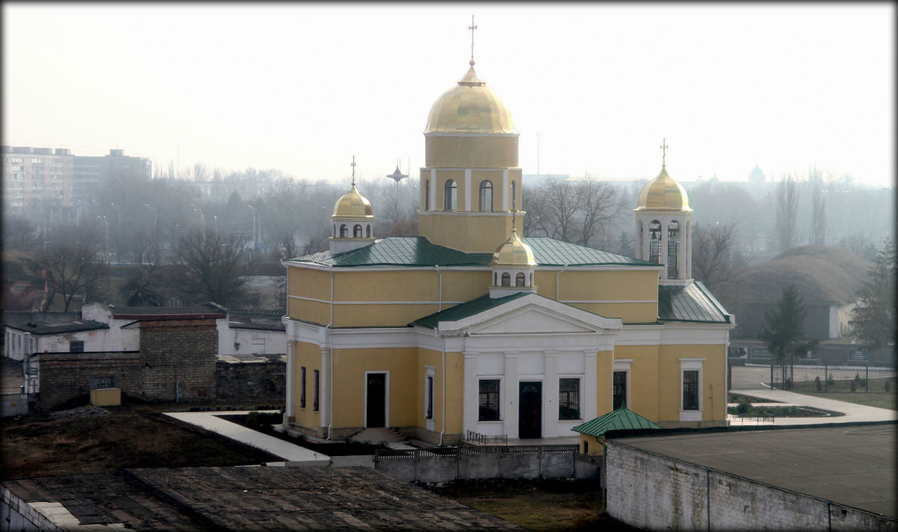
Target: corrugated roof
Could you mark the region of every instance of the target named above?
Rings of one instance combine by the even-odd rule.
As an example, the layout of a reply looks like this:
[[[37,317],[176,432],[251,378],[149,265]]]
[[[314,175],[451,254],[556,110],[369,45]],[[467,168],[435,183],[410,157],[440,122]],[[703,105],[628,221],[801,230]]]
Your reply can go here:
[[[658,264],[638,259],[566,242],[545,237],[525,237],[524,242],[531,246],[538,265],[551,266],[578,265],[582,266],[591,265],[615,265],[638,266],[649,266],[658,267]]]
[[[332,254],[329,250],[296,258],[290,261],[313,263],[327,266],[346,267],[385,266],[466,266],[471,265],[487,267],[492,259],[492,253],[468,253],[432,244],[429,240],[423,237],[387,237],[376,241],[368,246],[342,253]]]
[[[697,282],[684,286],[673,286],[665,285],[659,286],[658,312],[660,321],[681,321],[698,322],[729,323],[729,315],[724,308],[702,284]]]
[[[346,252],[333,255],[329,250],[295,258],[290,261],[312,263],[326,266],[349,267],[380,266],[489,266],[493,257],[493,253],[468,253],[433,244],[424,237],[388,237],[375,241],[372,245]],[[658,264],[544,237],[527,237],[522,240],[532,247],[536,264],[546,266],[565,266],[616,265],[658,267]]]
[[[419,325],[431,328],[437,328],[439,322],[444,321],[457,321],[465,318],[499,306],[529,294],[525,292],[519,292],[514,294],[500,298],[491,299],[489,293],[477,298],[450,308],[424,317],[413,322],[412,325]]]
[[[573,431],[597,437],[602,436],[608,431],[613,430],[640,429],[661,429],[660,426],[627,408],[625,403],[620,408],[582,424],[572,428]]]

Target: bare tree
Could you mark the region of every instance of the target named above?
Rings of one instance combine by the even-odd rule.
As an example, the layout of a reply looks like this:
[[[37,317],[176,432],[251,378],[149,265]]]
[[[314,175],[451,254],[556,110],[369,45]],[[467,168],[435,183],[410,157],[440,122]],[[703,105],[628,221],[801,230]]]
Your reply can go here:
[[[692,230],[693,240],[692,258],[693,262],[692,272],[695,279],[700,281],[712,290],[718,285],[732,278],[736,270],[732,261],[731,257],[736,241],[736,222],[722,224],[716,223],[708,229],[702,223],[695,223]]]
[[[246,238],[239,235],[223,235],[210,229],[205,232],[195,231],[189,233],[180,239],[178,251],[177,266],[173,280],[175,284],[174,288],[190,303],[213,302],[226,306],[239,303],[245,294],[246,272],[245,256]]]
[[[600,246],[604,249],[611,240],[605,229],[608,223],[618,217],[623,209],[619,200],[618,191],[614,186],[606,182],[601,182],[587,173],[584,179],[578,183],[577,194],[582,214],[582,221],[580,225],[581,235],[579,241],[580,245],[589,246],[599,241],[607,245]]]
[[[19,251],[32,251],[37,249],[38,238],[37,233],[37,228],[27,218],[19,216],[10,216],[4,218],[3,225],[3,229],[2,246],[4,250]]]
[[[64,312],[68,312],[75,296],[82,295],[86,300],[92,296],[106,270],[106,265],[99,258],[104,246],[104,239],[96,230],[83,226],[59,226],[48,235],[46,252],[39,255],[36,266],[41,269],[47,286],[47,295],[41,310],[47,311],[58,293],[63,299]]]
[[[779,251],[784,252],[794,247],[798,241],[797,232],[798,206],[800,194],[796,180],[789,174],[781,180],[777,187],[776,196],[776,233]]]
[[[826,203],[823,193],[823,183],[822,172],[816,166],[812,166],[809,171],[809,184],[811,188],[811,223],[809,239],[809,243],[816,246],[825,246],[826,238]]]

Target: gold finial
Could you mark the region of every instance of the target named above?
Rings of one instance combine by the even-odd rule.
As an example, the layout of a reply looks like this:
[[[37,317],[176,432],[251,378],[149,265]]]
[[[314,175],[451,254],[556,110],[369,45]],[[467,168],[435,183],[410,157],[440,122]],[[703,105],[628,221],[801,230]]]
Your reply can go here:
[[[355,161],[355,157],[353,154],[351,166],[352,166],[352,186],[355,186],[355,168],[357,165]]]
[[[474,58],[474,30],[479,29],[474,23],[474,14],[472,14],[472,22],[468,29],[471,30],[471,59],[469,64],[473,67],[475,63]]]
[[[666,138],[663,138],[662,144],[660,147],[662,150],[662,169],[666,168],[666,150],[669,146],[666,145]]]
[[[513,207],[512,212],[513,217],[512,232],[513,236],[516,236],[516,217],[517,209]]]

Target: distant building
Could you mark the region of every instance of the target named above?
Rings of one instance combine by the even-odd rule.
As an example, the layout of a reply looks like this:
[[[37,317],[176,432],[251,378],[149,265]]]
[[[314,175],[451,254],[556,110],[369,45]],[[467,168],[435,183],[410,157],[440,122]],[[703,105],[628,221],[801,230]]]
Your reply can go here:
[[[754,186],[759,186],[764,185],[766,177],[762,170],[761,170],[757,164],[752,170],[749,175],[749,185]]]
[[[3,190],[3,207],[6,212],[33,217],[47,217],[48,221],[69,222],[75,218],[74,210],[80,203],[90,200],[96,187],[108,178],[114,177],[126,182],[136,179],[152,178],[152,164],[149,159],[124,155],[124,150],[112,148],[107,156],[75,156],[66,148],[42,148],[2,146]]]

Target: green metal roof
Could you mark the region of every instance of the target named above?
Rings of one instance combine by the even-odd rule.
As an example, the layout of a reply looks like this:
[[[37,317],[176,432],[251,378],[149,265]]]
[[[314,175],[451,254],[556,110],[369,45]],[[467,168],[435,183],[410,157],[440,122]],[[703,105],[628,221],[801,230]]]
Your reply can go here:
[[[493,257],[493,253],[468,253],[433,244],[424,237],[387,237],[376,241],[370,245],[358,249],[332,255],[328,250],[295,258],[290,261],[312,263],[324,266],[347,267],[386,266],[489,266]],[[523,239],[532,248],[537,264],[543,266],[584,266],[597,265],[658,266],[658,264],[544,237],[528,237]]]
[[[292,261],[313,263],[327,266],[344,267],[389,266],[476,266],[488,266],[492,259],[492,253],[468,253],[433,244],[425,237],[389,237],[377,240],[373,244],[357,249],[332,255],[329,250],[292,259]]]
[[[675,286],[663,285],[659,286],[658,312],[660,321],[674,321],[728,323],[730,322],[728,314],[724,308],[699,281],[685,286]]]
[[[419,325],[434,329],[438,327],[438,323],[442,321],[457,321],[483,312],[519,298],[529,294],[525,292],[520,292],[500,298],[491,299],[489,293],[477,298],[442,311],[421,318],[413,322],[412,325]]]
[[[545,237],[527,237],[523,239],[525,243],[531,246],[537,264],[544,266],[562,266],[566,264],[571,266],[600,265],[653,266],[658,268],[659,264],[583,246]]]
[[[572,428],[573,431],[597,437],[603,436],[606,432],[611,430],[634,429],[661,429],[660,426],[627,408],[625,403],[618,409]]]

